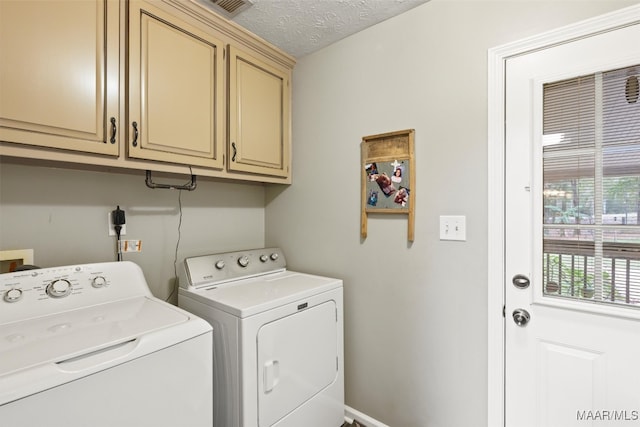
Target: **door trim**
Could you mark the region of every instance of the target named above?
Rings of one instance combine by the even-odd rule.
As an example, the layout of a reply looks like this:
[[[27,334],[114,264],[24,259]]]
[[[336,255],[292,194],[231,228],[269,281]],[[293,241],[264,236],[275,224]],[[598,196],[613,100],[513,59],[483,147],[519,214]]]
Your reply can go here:
[[[544,49],[575,40],[640,22],[640,4],[629,7],[528,38],[493,48],[488,50],[488,237],[488,413],[487,426],[504,426],[505,401],[505,319],[503,312],[505,301],[505,193],[505,81],[506,62],[509,58],[522,55],[535,50]]]

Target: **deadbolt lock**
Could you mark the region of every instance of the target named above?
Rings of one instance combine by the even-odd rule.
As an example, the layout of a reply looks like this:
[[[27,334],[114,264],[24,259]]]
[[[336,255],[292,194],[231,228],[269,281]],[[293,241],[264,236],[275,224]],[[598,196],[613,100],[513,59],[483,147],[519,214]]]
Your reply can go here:
[[[521,274],[517,274],[512,278],[512,282],[515,287],[520,289],[524,289],[530,286],[530,279],[526,276]]]

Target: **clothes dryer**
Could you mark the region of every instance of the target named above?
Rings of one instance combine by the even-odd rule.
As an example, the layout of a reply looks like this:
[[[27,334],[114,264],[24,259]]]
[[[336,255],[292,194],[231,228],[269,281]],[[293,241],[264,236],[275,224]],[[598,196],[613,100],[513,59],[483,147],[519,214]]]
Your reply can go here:
[[[343,293],[342,280],[286,270],[285,256],[278,247],[186,258],[181,274],[178,301],[179,306],[211,322],[214,332],[214,427],[290,427],[303,425],[313,427],[340,427],[344,422],[343,325]]]

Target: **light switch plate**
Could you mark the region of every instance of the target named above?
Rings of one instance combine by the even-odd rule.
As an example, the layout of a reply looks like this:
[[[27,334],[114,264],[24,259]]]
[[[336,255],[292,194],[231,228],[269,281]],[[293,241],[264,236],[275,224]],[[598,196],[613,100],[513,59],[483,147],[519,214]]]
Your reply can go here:
[[[440,240],[445,240],[466,241],[466,216],[440,216]]]

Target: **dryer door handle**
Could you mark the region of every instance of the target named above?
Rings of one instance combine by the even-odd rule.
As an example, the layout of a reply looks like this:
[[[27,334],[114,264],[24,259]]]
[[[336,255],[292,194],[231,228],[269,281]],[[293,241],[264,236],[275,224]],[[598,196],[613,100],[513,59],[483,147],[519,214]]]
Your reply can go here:
[[[263,366],[264,393],[267,394],[273,391],[279,381],[279,360],[270,360],[265,362]]]

